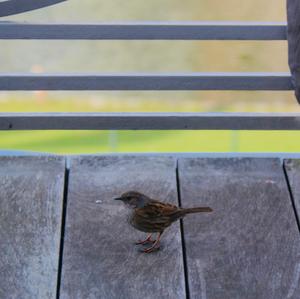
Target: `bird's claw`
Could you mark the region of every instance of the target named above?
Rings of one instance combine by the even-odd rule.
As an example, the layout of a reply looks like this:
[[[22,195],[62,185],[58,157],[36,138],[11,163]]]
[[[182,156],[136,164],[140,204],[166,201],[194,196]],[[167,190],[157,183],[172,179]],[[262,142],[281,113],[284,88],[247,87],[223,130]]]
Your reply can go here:
[[[151,247],[140,251],[144,253],[149,253],[154,252],[159,250],[161,248],[158,246],[153,246]]]
[[[151,244],[155,243],[156,240],[152,240],[148,239],[150,240],[147,239],[146,240],[135,242],[135,245],[144,245],[149,243],[153,243]]]

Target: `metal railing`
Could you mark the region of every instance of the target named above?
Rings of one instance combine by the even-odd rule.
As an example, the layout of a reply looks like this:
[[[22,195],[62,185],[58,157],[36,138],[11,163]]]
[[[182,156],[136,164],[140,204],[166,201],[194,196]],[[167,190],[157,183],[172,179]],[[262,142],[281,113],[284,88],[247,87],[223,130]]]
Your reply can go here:
[[[0,130],[98,130],[102,129],[165,130],[175,129],[186,130],[199,129],[214,130],[300,130],[300,114],[238,113],[0,113]],[[287,40],[287,25],[282,23],[248,23],[229,22],[225,23],[197,22],[152,22],[97,24],[24,24],[9,22],[0,22],[0,39],[18,39],[25,40],[30,39],[63,40],[270,40]],[[25,74],[0,74],[0,90],[171,90],[270,90],[294,90],[294,83],[290,74],[286,73],[218,73],[134,74],[126,73],[124,74],[106,74],[86,75],[62,74],[58,75],[46,74],[39,75]],[[15,7],[15,13],[54,4],[60,1],[9,0],[0,3],[0,16],[12,14]],[[12,5],[23,2],[23,6],[18,7]]]

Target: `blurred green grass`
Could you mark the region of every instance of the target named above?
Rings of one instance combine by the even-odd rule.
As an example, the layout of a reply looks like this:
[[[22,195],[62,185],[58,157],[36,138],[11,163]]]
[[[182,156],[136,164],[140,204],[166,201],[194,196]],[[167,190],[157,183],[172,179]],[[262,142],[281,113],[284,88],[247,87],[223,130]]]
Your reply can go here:
[[[296,131],[5,131],[0,133],[0,149],[9,150],[21,150],[68,154],[120,152],[300,152],[300,132]],[[43,111],[70,111],[74,112],[91,111],[103,111],[114,112],[121,106],[124,111],[210,111],[226,111],[235,112],[241,109],[247,111],[258,110],[271,110],[275,112],[294,110],[294,105],[277,104],[269,107],[268,103],[262,107],[260,102],[240,101],[238,106],[228,103],[223,107],[219,102],[207,107],[207,103],[187,99],[187,101],[167,99],[163,101],[158,99],[150,101],[148,99],[127,101],[120,99],[107,98],[103,99],[88,95],[84,96],[80,95],[50,96],[43,92],[37,92],[20,97],[11,95],[0,99],[1,110],[6,112]]]
[[[82,72],[245,72],[288,72],[287,43],[283,41],[262,42],[258,41],[73,41],[4,41],[0,41],[1,72],[59,72],[63,73]],[[120,131],[11,131],[0,133],[0,149],[39,151],[53,153],[149,152],[300,152],[300,133],[287,131]],[[223,92],[82,92],[16,92],[0,93],[0,112],[300,112],[300,108],[291,92]],[[71,0],[55,6],[2,19],[7,21],[48,22],[71,22],[132,21],[154,20],[189,21],[286,21],[285,0],[255,0],[251,1],[229,0],[225,2],[217,0],[187,0],[155,0],[146,3],[138,0],[124,1],[91,0],[87,3],[80,0]]]
[[[100,132],[96,131],[47,131],[49,132],[41,131],[27,132],[0,132],[0,148],[7,150],[22,150],[70,154],[112,152],[300,152],[300,132],[278,131],[266,132],[268,131],[249,131],[241,132],[219,131],[104,131]]]

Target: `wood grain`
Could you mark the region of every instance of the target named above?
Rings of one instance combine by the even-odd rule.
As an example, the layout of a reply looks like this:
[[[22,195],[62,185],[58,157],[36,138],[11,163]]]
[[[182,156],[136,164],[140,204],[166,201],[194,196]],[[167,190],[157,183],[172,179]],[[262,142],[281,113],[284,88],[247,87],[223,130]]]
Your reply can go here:
[[[298,220],[300,220],[300,159],[285,159],[284,162],[285,171],[286,171],[293,199],[297,215],[298,215]]]
[[[182,206],[198,206],[207,205],[213,208],[215,212],[205,215],[195,215],[184,219],[184,232],[190,294],[190,298],[202,298],[227,299],[241,298],[245,299],[262,298],[291,298],[298,299],[300,292],[300,239],[294,212],[285,179],[282,166],[279,159],[179,159],[179,175]]]
[[[0,258],[0,298],[19,299],[46,298],[56,298],[57,278],[60,238],[64,182],[65,162],[64,157],[31,157],[0,157]]]
[[[157,198],[177,204],[176,177],[175,173],[176,161],[172,158],[134,156],[118,157],[93,157],[78,157],[71,160],[64,249],[61,294],[61,298],[173,298],[185,298],[185,290],[182,251],[179,223],[175,224],[166,231],[162,239],[162,250],[148,255],[140,252],[134,242],[144,237],[145,233],[139,233],[127,224],[127,211],[121,202],[112,199],[131,189],[142,192],[153,198]]]

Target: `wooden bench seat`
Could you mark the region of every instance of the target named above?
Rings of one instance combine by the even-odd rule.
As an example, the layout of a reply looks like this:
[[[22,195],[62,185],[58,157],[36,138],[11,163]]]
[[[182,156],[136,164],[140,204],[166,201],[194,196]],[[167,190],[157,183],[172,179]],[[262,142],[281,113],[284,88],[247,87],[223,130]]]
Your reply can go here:
[[[262,298],[300,298],[300,246],[299,223],[300,201],[300,160],[292,159],[283,161],[275,158],[193,158],[166,156],[121,155],[117,156],[86,156],[68,157],[68,169],[65,168],[67,157],[47,156],[0,157],[0,250],[0,268],[3,276],[0,282],[0,298],[56,298],[57,294],[62,298]],[[151,254],[141,254],[133,243],[143,236],[126,224],[126,214],[123,206],[111,199],[130,189],[135,189],[156,198],[185,206],[210,205],[214,210],[213,214],[191,215],[171,227],[162,238],[162,250]]]

